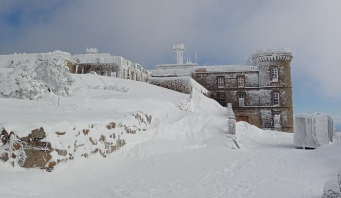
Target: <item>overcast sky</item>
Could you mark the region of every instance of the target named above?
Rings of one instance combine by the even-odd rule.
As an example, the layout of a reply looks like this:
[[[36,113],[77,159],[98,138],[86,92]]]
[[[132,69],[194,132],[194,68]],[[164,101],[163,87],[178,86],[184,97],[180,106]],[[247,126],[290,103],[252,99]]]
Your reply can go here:
[[[98,47],[99,52],[122,56],[131,61],[139,63],[146,69],[155,69],[155,64],[175,63],[175,54],[172,50],[173,44],[182,43],[186,45],[185,56],[194,60],[196,50],[198,54],[198,65],[233,64],[244,65],[246,56],[255,50],[269,48],[288,48],[292,50],[294,58],[291,65],[292,70],[294,113],[306,113],[321,112],[333,115],[338,123],[337,127],[341,129],[341,67],[339,63],[341,48],[341,1],[285,0],[281,1],[263,0],[254,1],[202,0],[131,0],[127,1],[81,0],[77,1],[51,0],[24,1],[20,0],[0,0],[0,54],[44,52],[59,50],[70,52],[71,54],[84,53],[86,47]]]

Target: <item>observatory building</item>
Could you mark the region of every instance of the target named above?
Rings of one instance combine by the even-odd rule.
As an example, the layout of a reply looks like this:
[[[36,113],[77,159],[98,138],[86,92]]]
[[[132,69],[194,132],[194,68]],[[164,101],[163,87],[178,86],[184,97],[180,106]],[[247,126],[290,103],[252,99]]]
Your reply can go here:
[[[173,48],[177,54],[177,64],[169,64],[157,65],[155,70],[152,71],[152,77],[158,79],[155,84],[163,86],[172,89],[172,80],[178,82],[182,78],[191,78],[209,91],[206,95],[219,102],[223,107],[232,102],[234,112],[236,116],[236,121],[244,121],[261,128],[289,132],[293,132],[293,116],[292,93],[291,70],[290,63],[293,57],[291,51],[286,49],[269,49],[256,51],[249,55],[246,65],[226,65],[200,66],[196,63],[187,62],[183,64],[183,52],[185,48],[184,44],[173,45]],[[162,84],[160,78],[169,84],[168,85]],[[177,87],[182,86],[177,83]]]

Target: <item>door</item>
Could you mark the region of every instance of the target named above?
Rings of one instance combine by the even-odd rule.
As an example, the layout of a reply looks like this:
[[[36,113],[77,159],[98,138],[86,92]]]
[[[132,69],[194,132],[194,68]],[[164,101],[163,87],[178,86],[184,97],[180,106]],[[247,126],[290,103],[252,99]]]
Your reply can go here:
[[[249,124],[249,117],[247,116],[237,116],[236,119],[237,122],[242,121],[248,122]]]

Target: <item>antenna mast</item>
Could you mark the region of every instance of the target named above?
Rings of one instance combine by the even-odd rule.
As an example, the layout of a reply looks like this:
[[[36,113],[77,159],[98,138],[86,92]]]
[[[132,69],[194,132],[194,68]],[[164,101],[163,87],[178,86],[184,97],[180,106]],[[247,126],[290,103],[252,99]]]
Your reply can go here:
[[[185,48],[185,47],[184,43],[179,44],[173,45],[173,50],[176,51],[177,55],[177,64],[183,64],[183,52]]]

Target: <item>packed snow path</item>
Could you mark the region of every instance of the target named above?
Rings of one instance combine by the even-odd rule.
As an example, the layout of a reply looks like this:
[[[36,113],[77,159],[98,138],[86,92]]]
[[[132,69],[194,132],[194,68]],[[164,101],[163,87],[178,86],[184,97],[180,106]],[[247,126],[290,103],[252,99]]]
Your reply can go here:
[[[80,159],[64,165],[52,173],[43,172],[39,170],[20,172],[10,172],[1,170],[0,197],[24,197],[28,196],[39,197],[232,197],[261,197],[265,198],[284,197],[320,197],[324,183],[328,178],[329,170],[313,150],[297,150],[292,148],[292,134],[284,134],[268,135],[258,137],[254,137],[247,140],[249,148],[237,149],[232,150],[226,146],[222,140],[213,138],[209,140],[206,147],[180,152],[175,152],[143,158],[128,157],[122,152],[114,154],[107,159],[96,157],[89,159]]]

